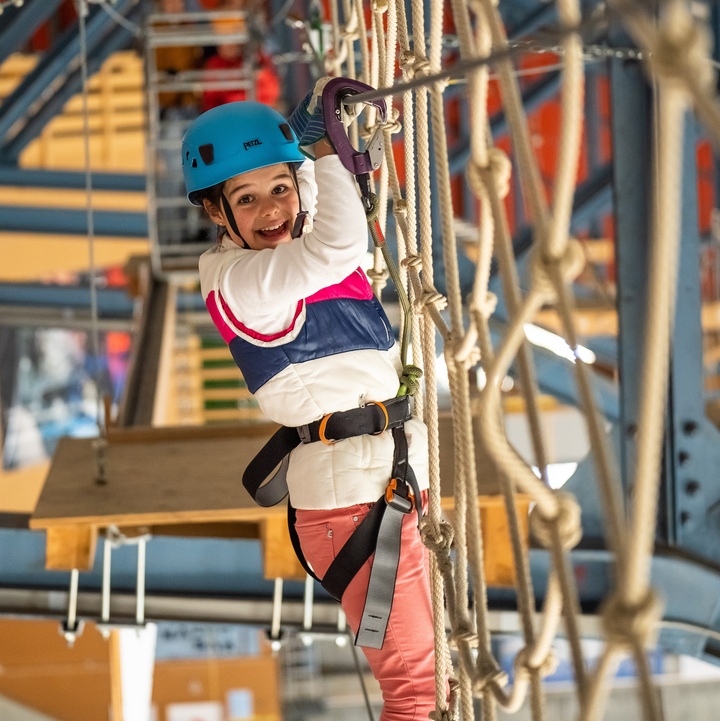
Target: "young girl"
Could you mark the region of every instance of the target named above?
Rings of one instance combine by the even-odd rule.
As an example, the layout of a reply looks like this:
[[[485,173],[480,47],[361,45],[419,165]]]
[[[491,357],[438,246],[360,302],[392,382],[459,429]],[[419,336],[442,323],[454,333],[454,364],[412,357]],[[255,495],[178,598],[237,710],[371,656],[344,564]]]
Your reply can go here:
[[[399,354],[387,319],[360,266],[368,246],[366,217],[352,176],[342,165],[328,140],[322,139],[310,148],[316,160],[310,164],[299,151],[297,139],[282,116],[267,106],[251,102],[237,102],[218,107],[200,116],[187,131],[182,150],[188,200],[203,207],[222,230],[217,245],[200,258],[202,297],[265,415],[284,426],[300,427],[339,412],[394,398],[399,388]],[[389,431],[374,435],[359,435],[335,442],[302,443],[291,453],[286,477],[291,503],[297,511],[295,528],[306,560],[321,580],[335,557],[383,494],[389,484],[395,444]],[[424,721],[435,706],[432,615],[429,588],[427,554],[419,538],[416,514],[408,512],[402,520],[401,547],[392,607],[382,648],[364,650],[385,699],[381,721]],[[405,422],[410,460],[425,504],[428,484],[426,430],[420,421]],[[350,581],[341,604],[356,635],[360,624],[372,567],[372,557]],[[299,233],[306,210],[312,225]]]

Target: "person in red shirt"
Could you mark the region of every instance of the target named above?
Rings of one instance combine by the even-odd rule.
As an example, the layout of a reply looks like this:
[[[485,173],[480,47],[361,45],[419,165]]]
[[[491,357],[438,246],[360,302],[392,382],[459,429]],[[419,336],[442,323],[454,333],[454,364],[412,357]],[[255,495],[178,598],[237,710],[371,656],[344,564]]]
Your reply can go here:
[[[270,58],[261,52],[257,54],[258,67],[255,73],[255,100],[267,105],[275,106],[280,95],[280,83]],[[235,43],[217,45],[217,53],[207,60],[203,68],[208,71],[239,70],[245,67],[245,60],[242,45]],[[247,93],[245,89],[204,90],[202,100],[202,108],[203,112],[230,102],[247,100]],[[237,31],[238,23],[215,22],[217,33],[227,34]],[[212,75],[209,74],[208,80],[213,80]],[[218,73],[218,81],[223,73]]]

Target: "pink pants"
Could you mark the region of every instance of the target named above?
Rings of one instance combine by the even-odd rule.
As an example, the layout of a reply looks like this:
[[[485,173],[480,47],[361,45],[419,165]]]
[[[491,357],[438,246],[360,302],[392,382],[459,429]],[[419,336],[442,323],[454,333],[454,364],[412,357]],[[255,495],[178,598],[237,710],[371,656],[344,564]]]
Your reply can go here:
[[[413,512],[404,518],[400,558],[393,605],[382,650],[363,649],[374,675],[381,687],[384,703],[380,721],[427,721],[428,715],[435,707],[433,627],[429,580],[428,552],[421,542],[417,528],[417,515]],[[373,504],[361,504],[345,508],[329,510],[297,510],[296,528],[304,555],[321,579],[336,555],[371,508]],[[342,606],[355,635],[361,619],[372,562],[372,556],[351,582],[342,598]],[[427,492],[423,491],[423,506],[427,501]]]

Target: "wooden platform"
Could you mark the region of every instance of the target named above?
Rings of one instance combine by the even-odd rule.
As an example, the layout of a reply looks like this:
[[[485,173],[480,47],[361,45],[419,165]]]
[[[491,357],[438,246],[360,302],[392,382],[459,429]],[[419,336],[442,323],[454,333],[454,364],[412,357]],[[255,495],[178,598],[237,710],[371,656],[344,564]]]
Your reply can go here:
[[[97,461],[92,439],[62,438],[58,446],[46,481],[30,523],[30,528],[47,530],[46,568],[58,570],[92,569],[98,532],[113,524],[128,535],[140,534],[251,538],[262,540],[266,577],[304,578],[304,571],[292,552],[288,534],[285,505],[267,509],[259,508],[242,487],[242,471],[278,426],[266,423],[243,426],[213,427],[143,428],[111,430],[105,452],[106,484],[97,483]]]
[[[244,425],[110,429],[105,455],[106,483],[97,483],[98,468],[93,439],[61,438],[29,527],[47,531],[46,568],[56,570],[91,570],[99,532],[113,524],[127,535],[142,534],[246,538],[259,538],[262,544],[265,576],[302,579],[306,576],[292,549],[287,528],[285,503],[269,509],[256,506],[240,482],[245,467],[278,427],[273,423],[257,423]],[[497,494],[495,480],[482,470],[491,466],[479,454],[480,505],[486,554],[485,568],[490,586],[512,586],[515,578],[504,504]],[[441,456],[443,508],[452,515],[452,430],[449,421],[441,423]],[[517,506],[525,532],[529,500],[518,496]]]

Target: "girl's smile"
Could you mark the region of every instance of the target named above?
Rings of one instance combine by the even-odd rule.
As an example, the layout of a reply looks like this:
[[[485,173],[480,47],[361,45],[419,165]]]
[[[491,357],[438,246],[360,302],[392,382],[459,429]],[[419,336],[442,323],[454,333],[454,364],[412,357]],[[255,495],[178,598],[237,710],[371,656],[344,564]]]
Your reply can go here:
[[[296,216],[299,210],[299,200],[293,177],[285,163],[261,168],[238,175],[225,182],[223,190],[234,216],[241,238],[237,237],[225,216],[225,209],[205,201],[206,211],[216,223],[224,225],[229,236],[236,244],[243,246],[242,239],[251,249],[258,250],[266,248],[273,248],[280,244],[293,241],[291,234]]]

